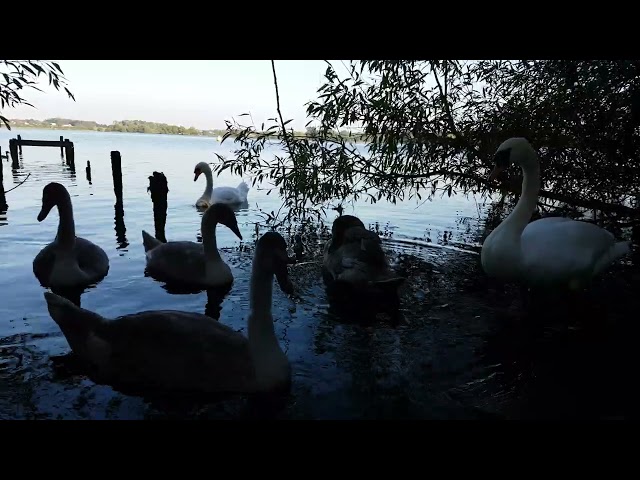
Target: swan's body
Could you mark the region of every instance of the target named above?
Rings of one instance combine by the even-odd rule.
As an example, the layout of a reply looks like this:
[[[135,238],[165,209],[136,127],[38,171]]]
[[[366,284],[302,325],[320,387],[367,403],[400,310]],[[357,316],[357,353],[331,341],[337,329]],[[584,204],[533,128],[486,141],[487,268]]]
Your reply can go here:
[[[504,142],[498,149],[495,156],[496,166],[491,175],[491,180],[512,162],[518,163],[523,171],[523,185],[520,199],[512,212],[484,241],[481,253],[482,267],[488,275],[508,281],[519,281],[533,287],[559,287],[577,290],[584,288],[598,275],[618,259],[630,251],[630,242],[616,240],[610,232],[593,224],[561,217],[548,217],[529,222],[536,205],[540,188],[539,165],[537,154],[524,138],[513,138]]]
[[[405,279],[394,273],[390,267],[379,237],[376,233],[366,229],[363,223],[356,217],[349,215],[337,217],[332,226],[332,237],[324,245],[323,273],[326,282],[346,285],[362,291],[384,289],[395,290]]]
[[[33,273],[43,286],[55,288],[82,288],[102,280],[109,272],[109,258],[103,249],[90,241],[75,235],[75,225],[71,200],[68,192],[64,186],[58,183],[51,182],[43,190],[42,207],[38,217],[38,221],[43,221],[54,206],[58,206],[59,218],[58,231],[54,241],[42,249],[33,260]]]
[[[276,338],[271,313],[273,278],[275,274],[282,289],[291,294],[292,287],[287,275],[285,242],[279,234],[270,231],[259,240],[255,252],[250,291],[250,311],[248,319],[248,338],[222,323],[201,314],[168,310],[148,311],[122,316],[112,320],[76,306],[64,298],[49,292],[44,293],[50,315],[60,327],[74,353],[87,362],[109,383],[132,384],[141,387],[212,393],[243,393],[266,392],[289,387],[291,374],[290,365]]]
[[[206,186],[204,192],[196,202],[197,207],[205,208],[215,203],[222,203],[230,205],[238,205],[247,202],[247,196],[250,189],[248,185],[243,181],[236,187],[225,186],[213,188],[213,180],[211,168],[207,162],[199,162],[194,169],[194,181],[196,181],[201,174],[204,174],[206,179]]]
[[[205,288],[226,286],[233,282],[233,275],[230,268],[222,258],[217,248],[216,235],[216,227],[219,222],[230,228],[242,241],[242,236],[239,231],[235,215],[229,207],[223,204],[214,204],[205,211],[202,217],[201,224],[202,243],[187,241],[175,241],[164,243],[156,239],[143,230],[142,233],[147,263],[147,270],[151,276],[159,280],[172,284],[176,283],[201,286]]]

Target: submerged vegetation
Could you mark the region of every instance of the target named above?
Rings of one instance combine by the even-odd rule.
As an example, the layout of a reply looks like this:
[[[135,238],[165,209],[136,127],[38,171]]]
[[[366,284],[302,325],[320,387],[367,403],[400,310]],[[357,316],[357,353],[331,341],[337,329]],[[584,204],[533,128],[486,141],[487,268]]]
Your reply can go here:
[[[575,61],[571,60],[519,61],[387,61],[350,61],[342,76],[330,61],[316,99],[309,102],[306,109],[314,129],[311,135],[295,135],[281,111],[277,77],[275,65],[272,61],[277,115],[260,128],[228,120],[225,138],[234,136],[234,151],[230,158],[221,157],[214,169],[218,174],[228,168],[238,175],[252,174],[256,181],[267,181],[283,198],[283,214],[289,218],[322,217],[333,201],[341,203],[362,198],[374,203],[382,199],[394,203],[405,198],[421,200],[439,194],[476,193],[486,196],[494,188],[486,180],[495,148],[508,137],[525,136],[539,152],[542,165],[542,188],[538,207],[543,210],[564,204],[598,212],[601,218],[637,220],[640,215],[635,203],[640,194],[640,61]],[[502,193],[512,200],[521,191],[519,173],[514,169],[502,186]],[[347,127],[359,127],[365,148],[358,148],[351,137],[336,137],[332,132]],[[260,155],[267,141],[273,143],[274,137],[286,154],[268,161]]]

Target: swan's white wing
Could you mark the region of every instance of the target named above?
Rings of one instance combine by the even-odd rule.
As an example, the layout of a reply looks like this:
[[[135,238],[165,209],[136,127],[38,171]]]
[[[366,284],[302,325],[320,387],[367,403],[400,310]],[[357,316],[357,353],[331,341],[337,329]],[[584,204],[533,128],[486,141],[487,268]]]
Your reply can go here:
[[[233,187],[228,187],[224,186],[213,189],[211,196],[212,203],[240,203],[243,201],[237,188]]]
[[[548,217],[531,222],[524,230],[521,237],[522,259],[523,274],[531,280],[538,278],[545,282],[559,280],[563,281],[586,275],[590,275],[598,259],[616,243],[614,236],[608,231],[590,223],[559,217]]]

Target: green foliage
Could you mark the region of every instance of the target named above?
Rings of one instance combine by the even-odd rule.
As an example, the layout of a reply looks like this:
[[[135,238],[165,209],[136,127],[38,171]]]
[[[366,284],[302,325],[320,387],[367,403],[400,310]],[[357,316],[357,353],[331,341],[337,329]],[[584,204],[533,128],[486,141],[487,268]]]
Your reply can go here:
[[[227,130],[236,132],[234,158],[224,159],[214,168],[218,173],[229,168],[241,175],[249,171],[257,182],[266,180],[281,193],[289,216],[323,215],[329,201],[364,198],[371,202],[430,197],[439,192],[446,194],[476,192],[485,195],[495,188],[485,182],[492,156],[499,143],[511,136],[526,136],[540,153],[543,177],[542,197],[611,213],[634,214],[627,206],[630,198],[640,194],[638,127],[640,116],[639,61],[353,61],[342,79],[329,61],[317,99],[308,104],[307,114],[319,124],[314,135],[296,136],[286,125],[292,120],[271,119],[265,130],[228,121]],[[275,137],[287,154],[270,159],[261,157],[266,141]],[[505,188],[513,194],[520,191],[519,173],[514,168]],[[362,128],[358,137],[334,134],[348,125]],[[365,149],[355,144],[357,139],[365,141]]]
[[[75,97],[67,87],[67,82],[62,70],[56,62],[32,61],[16,61],[4,60],[0,62],[0,111],[6,108],[13,108],[17,105],[23,105],[34,106],[21,96],[21,90],[28,88],[42,91],[37,85],[41,75],[48,77],[49,85],[53,85],[56,90],[64,89],[68,96],[75,101]],[[8,119],[0,114],[0,119],[7,129],[11,129]]]

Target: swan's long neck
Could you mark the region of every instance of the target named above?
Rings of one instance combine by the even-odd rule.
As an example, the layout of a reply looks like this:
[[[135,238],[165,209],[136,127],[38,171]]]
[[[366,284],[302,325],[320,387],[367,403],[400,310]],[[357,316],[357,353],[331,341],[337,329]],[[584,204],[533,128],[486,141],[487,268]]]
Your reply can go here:
[[[290,384],[291,370],[287,356],[281,348],[277,339],[272,315],[273,273],[264,269],[260,260],[261,251],[257,251],[254,257],[250,286],[250,309],[248,317],[248,341],[256,376],[256,388],[260,390],[265,389],[280,388]]]
[[[523,179],[521,195],[514,209],[498,228],[512,232],[519,236],[530,221],[532,213],[534,212],[537,203],[540,186],[540,181],[539,164],[536,158],[532,155],[528,162],[522,164]]]
[[[203,246],[206,260],[219,260],[221,257],[217,248],[216,231],[218,221],[214,213],[207,217],[207,212],[204,213],[201,225],[201,233],[203,241]]]
[[[56,238],[59,245],[64,248],[73,249],[75,242],[75,226],[72,205],[69,197],[60,200],[57,204],[59,215],[59,224]]]
[[[262,351],[266,348],[274,347],[279,350],[279,345],[275,333],[271,311],[272,307],[273,281],[273,273],[264,271],[261,267],[261,262],[256,258],[253,263],[250,285],[250,300],[249,305],[250,309],[248,321],[248,337],[252,350],[257,351]]]
[[[205,189],[202,196],[203,198],[210,199],[212,194],[213,187],[213,183],[212,172],[208,169],[206,169],[202,171],[204,175],[206,180],[206,184]]]

